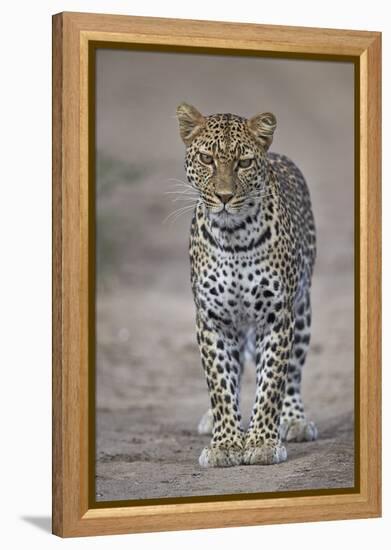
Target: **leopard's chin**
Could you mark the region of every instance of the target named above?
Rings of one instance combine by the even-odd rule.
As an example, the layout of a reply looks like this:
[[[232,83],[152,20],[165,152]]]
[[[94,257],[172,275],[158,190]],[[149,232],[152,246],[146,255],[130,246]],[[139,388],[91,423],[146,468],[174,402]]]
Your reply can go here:
[[[223,207],[219,210],[211,209],[207,209],[208,215],[213,225],[222,228],[234,228],[242,223],[243,219],[243,215],[237,210],[231,211]]]

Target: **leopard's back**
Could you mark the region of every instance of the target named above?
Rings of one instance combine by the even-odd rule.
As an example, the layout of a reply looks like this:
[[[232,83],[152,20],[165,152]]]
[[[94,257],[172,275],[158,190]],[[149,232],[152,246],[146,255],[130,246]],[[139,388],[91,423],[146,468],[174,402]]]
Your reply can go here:
[[[292,223],[293,233],[303,259],[302,263],[300,279],[305,286],[310,286],[316,258],[316,230],[313,212],[309,190],[305,179],[302,173],[296,164],[289,158],[286,155],[273,152],[268,152],[268,158],[271,169],[278,180],[282,200],[286,203]]]

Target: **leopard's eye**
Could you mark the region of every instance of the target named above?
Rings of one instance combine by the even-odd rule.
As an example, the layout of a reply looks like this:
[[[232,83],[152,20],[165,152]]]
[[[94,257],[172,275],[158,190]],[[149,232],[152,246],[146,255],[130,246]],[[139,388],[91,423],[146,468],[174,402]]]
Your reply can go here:
[[[208,165],[214,164],[213,163],[213,157],[210,155],[203,153],[200,152],[199,155],[199,157],[202,163]]]
[[[240,159],[238,163],[238,166],[241,168],[249,168],[252,164],[254,159],[252,158],[248,158],[246,159]]]

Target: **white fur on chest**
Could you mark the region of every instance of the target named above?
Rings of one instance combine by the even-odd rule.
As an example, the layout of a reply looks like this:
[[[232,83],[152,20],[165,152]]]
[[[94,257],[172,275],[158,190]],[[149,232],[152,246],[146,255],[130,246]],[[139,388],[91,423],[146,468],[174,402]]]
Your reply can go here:
[[[261,257],[259,253],[252,254],[246,253],[232,254],[222,251],[215,255],[217,261],[210,261],[208,269],[198,274],[195,289],[196,295],[203,304],[218,317],[231,319],[234,325],[238,327],[250,327],[263,321],[276,302],[282,300],[283,293],[280,278],[272,275],[266,271],[267,262],[262,263],[259,258]],[[278,288],[274,287],[277,281]]]

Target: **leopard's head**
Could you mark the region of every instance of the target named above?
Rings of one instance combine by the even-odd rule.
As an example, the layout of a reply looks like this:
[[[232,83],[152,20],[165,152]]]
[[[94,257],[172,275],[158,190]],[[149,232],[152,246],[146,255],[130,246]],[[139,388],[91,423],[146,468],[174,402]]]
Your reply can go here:
[[[186,146],[185,166],[188,180],[191,186],[198,191],[200,198],[211,216],[226,219],[234,219],[248,214],[261,199],[267,174],[267,151],[271,144],[276,126],[276,117],[271,113],[259,114],[249,119],[231,114],[219,114],[204,116],[193,106],[183,103],[177,107],[177,115],[181,137]]]

